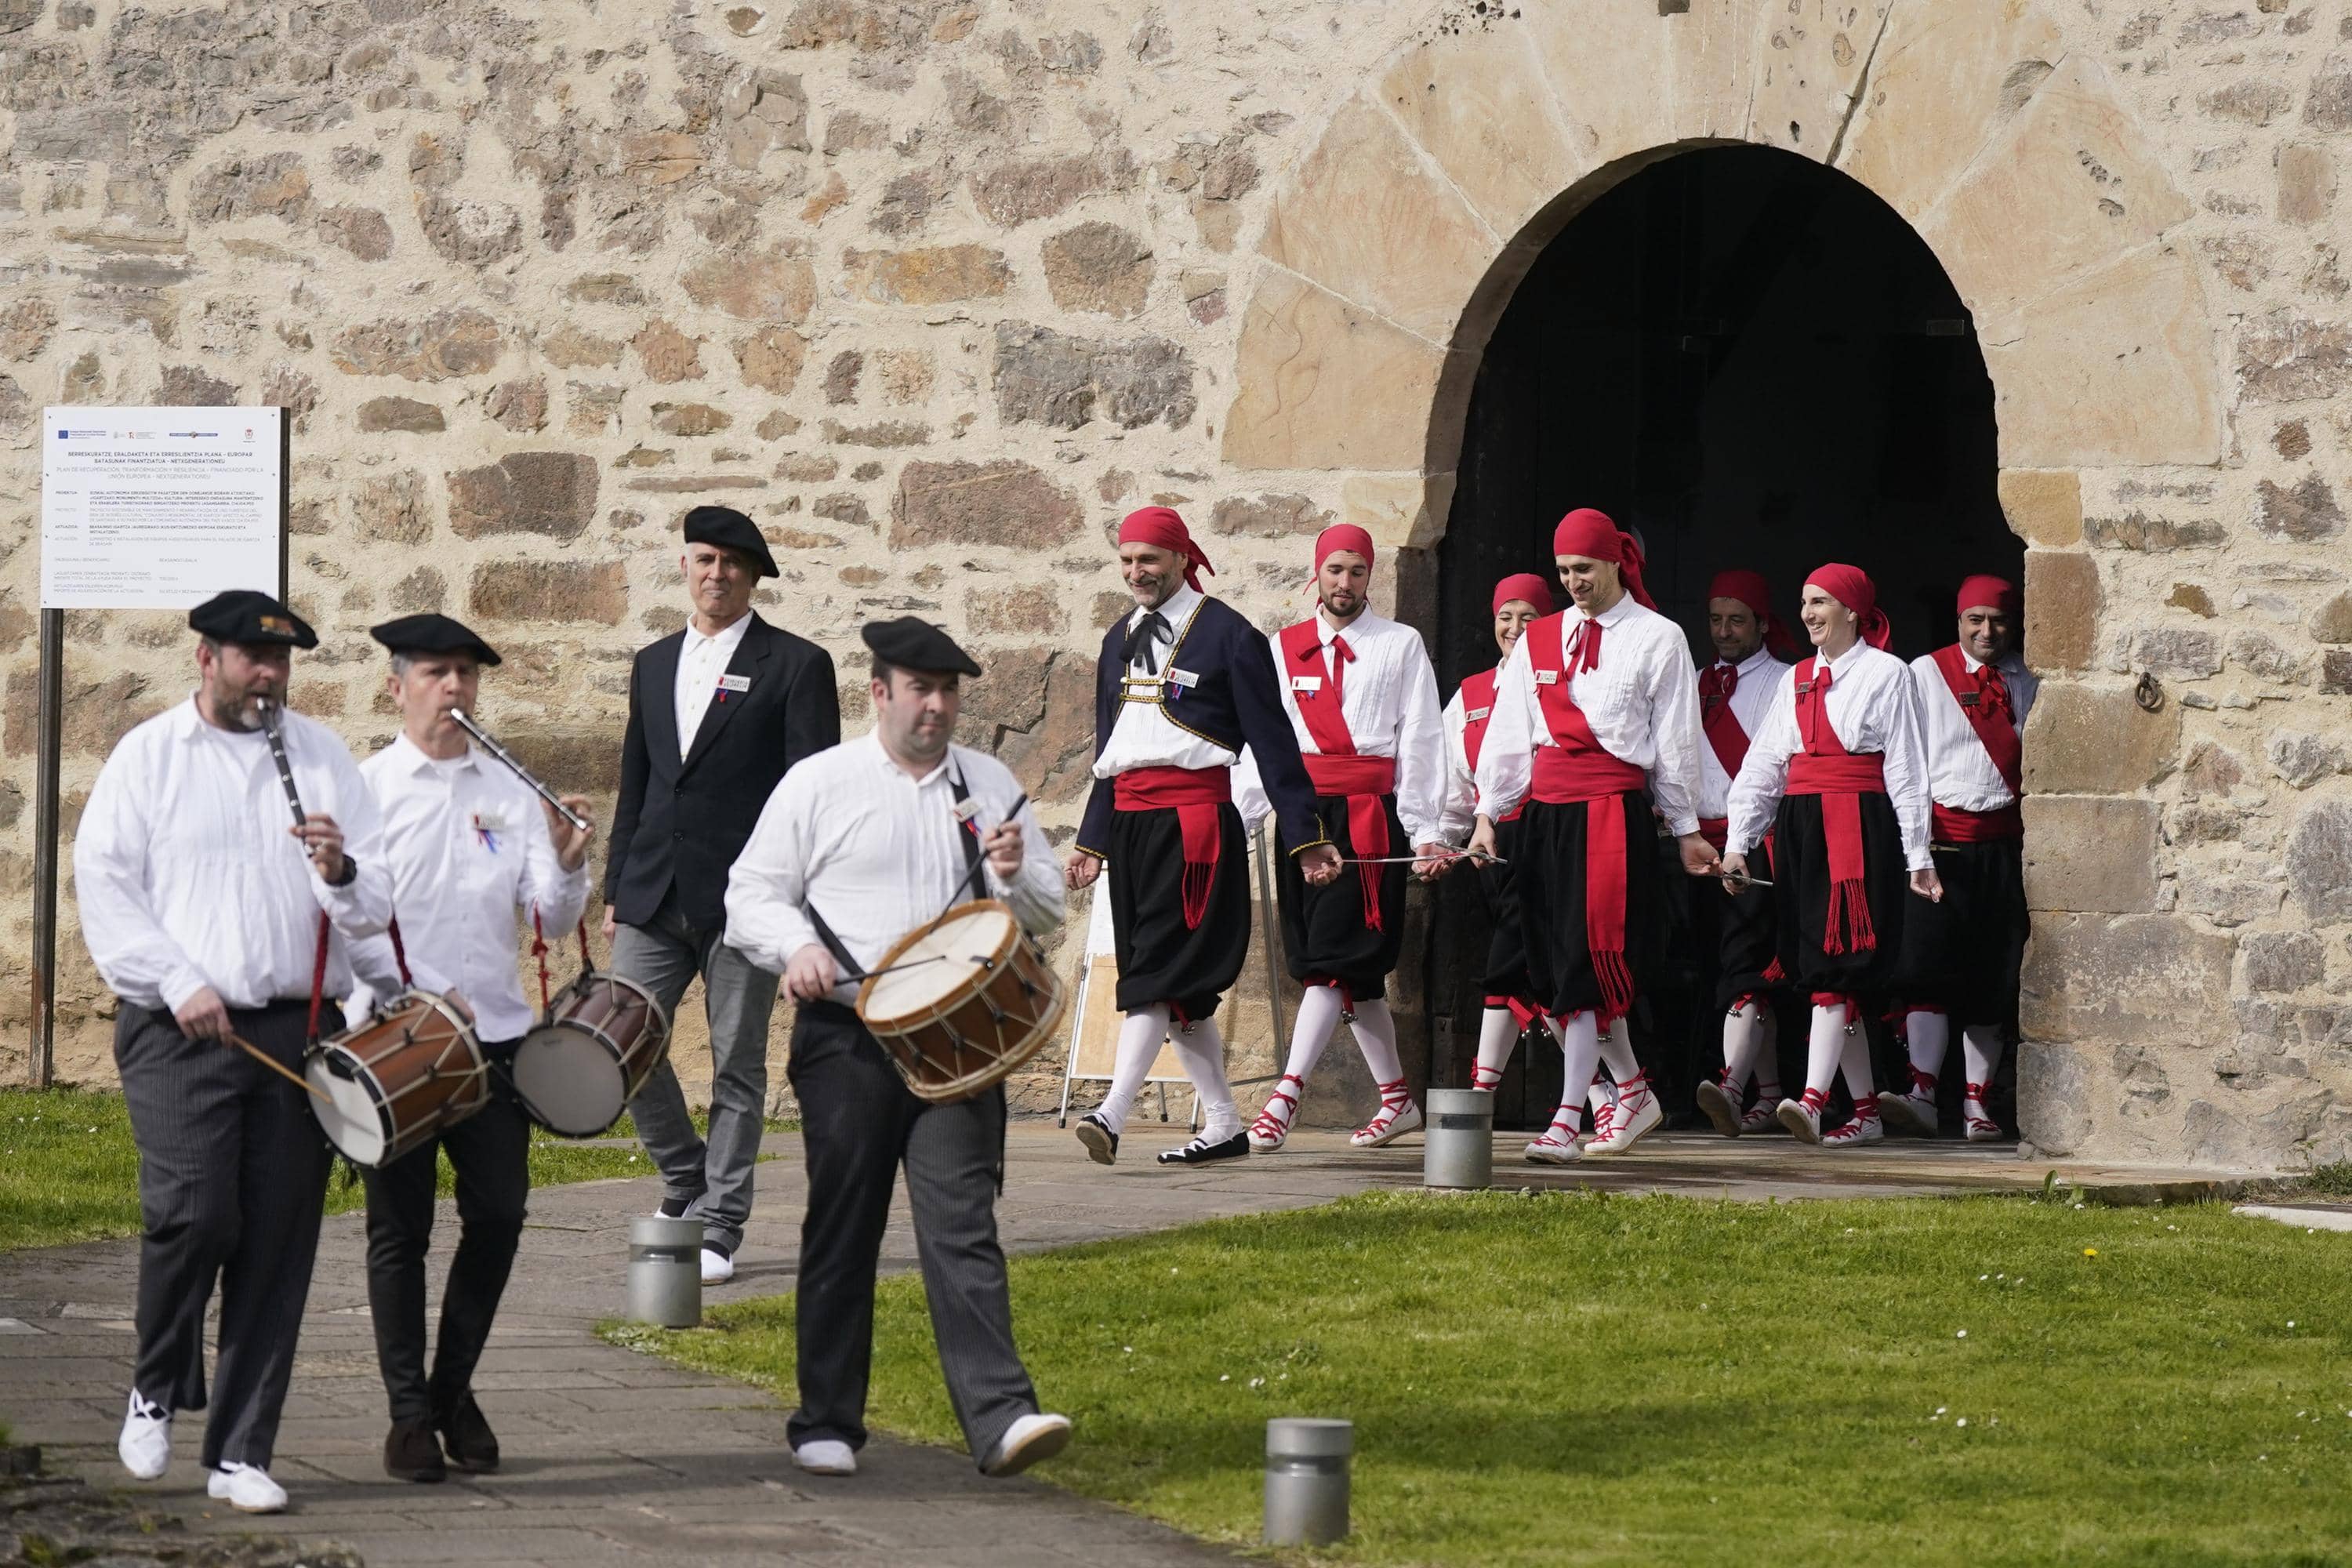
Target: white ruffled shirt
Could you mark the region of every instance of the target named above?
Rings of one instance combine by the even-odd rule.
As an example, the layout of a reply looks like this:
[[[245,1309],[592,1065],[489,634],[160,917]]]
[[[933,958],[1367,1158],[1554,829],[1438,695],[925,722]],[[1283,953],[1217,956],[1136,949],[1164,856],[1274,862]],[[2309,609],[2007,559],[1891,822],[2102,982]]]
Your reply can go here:
[[[1832,679],[1824,702],[1830,723],[1848,753],[1880,753],[1888,797],[1898,822],[1907,868],[1916,870],[1932,868],[1930,806],[1919,699],[1909,668],[1895,657],[1859,641],[1828,664]],[[1786,787],[1790,759],[1802,749],[1795,709],[1795,683],[1812,679],[1821,657],[1816,653],[1791,668],[1775,687],[1771,705],[1759,731],[1752,734],[1745,763],[1730,791],[1726,853],[1749,854],[1769,830]]]

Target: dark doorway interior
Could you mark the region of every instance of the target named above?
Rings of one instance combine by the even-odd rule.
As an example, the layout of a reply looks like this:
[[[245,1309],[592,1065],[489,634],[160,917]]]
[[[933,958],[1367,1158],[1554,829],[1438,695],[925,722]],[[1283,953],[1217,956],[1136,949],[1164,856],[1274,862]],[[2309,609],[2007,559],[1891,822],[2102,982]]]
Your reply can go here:
[[[1933,254],[1900,216],[1858,183],[1796,155],[1762,148],[1701,149],[1651,165],[1597,199],[1547,247],[1492,333],[1471,397],[1449,526],[1439,548],[1437,653],[1444,687],[1494,658],[1488,594],[1505,573],[1549,570],[1551,528],[1573,506],[1598,506],[1643,540],[1653,595],[1699,642],[1707,578],[1727,565],[1762,570],[1790,621],[1803,574],[1826,560],[1853,562],[1874,574],[1906,658],[1952,640],[1952,590],[1968,572],[2021,573],[2023,554],[1997,505],[1993,395],[1968,312]],[[1451,1061],[1432,1061],[1436,1082],[1466,1084],[1480,1000],[1469,988],[1485,928],[1466,878],[1448,879],[1435,928],[1431,1011],[1453,1018]],[[1497,1103],[1498,1121],[1541,1127],[1558,1096],[1558,1055],[1523,1053]],[[1643,1034],[1676,1039],[1706,1022],[1668,994]]]

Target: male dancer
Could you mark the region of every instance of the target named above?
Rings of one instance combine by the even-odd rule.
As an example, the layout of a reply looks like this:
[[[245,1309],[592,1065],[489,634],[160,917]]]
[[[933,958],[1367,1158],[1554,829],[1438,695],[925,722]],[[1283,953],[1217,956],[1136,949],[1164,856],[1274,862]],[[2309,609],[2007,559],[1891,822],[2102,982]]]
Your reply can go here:
[[[589,894],[585,861],[592,828],[572,826],[508,768],[477,755],[450,710],[474,711],[481,668],[501,661],[485,640],[451,616],[409,615],[371,628],[392,656],[386,690],[402,719],[402,734],[359,766],[380,811],[401,949],[383,936],[368,938],[353,957],[366,988],[352,996],[351,1017],[386,999],[403,955],[416,986],[468,1005],[491,1072],[492,1097],[482,1110],[383,1166],[362,1171],[367,1199],[367,1282],[379,1361],[393,1418],[383,1461],[396,1480],[439,1482],[450,1465],[472,1474],[497,1470],[501,1452],[471,1387],[509,1273],[527,1213],[530,1126],[509,1076],[515,1049],[534,1021],[513,962],[518,913],[559,934],[580,920]],[[460,1233],[441,1305],[438,1342],[427,1377],[425,1260],[436,1212],[436,1167],[444,1151],[453,1169]],[[584,816],[589,802],[575,795],[565,805]]]
[[[1964,580],[1958,595],[1958,642],[1911,662],[1925,721],[1935,863],[1946,893],[1940,904],[1913,900],[1907,908],[1895,994],[1905,999],[1903,1020],[1912,1085],[1908,1092],[1882,1099],[1882,1113],[1888,1129],[1931,1135],[1937,1130],[1937,1087],[1953,1022],[1960,1024],[1965,1069],[1963,1131],[1969,1141],[1994,1141],[2003,1134],[1983,1103],[2009,1032],[2015,1027],[2020,972],[2030,923],[2021,877],[2021,734],[2039,686],[2014,650],[2020,601],[2014,585],[1998,576],[1976,575]]]
[[[1378,1111],[1349,1141],[1357,1148],[1378,1148],[1423,1125],[1423,1113],[1407,1089],[1384,986],[1402,950],[1407,844],[1421,857],[1413,868],[1432,877],[1451,862],[1442,829],[1444,771],[1442,720],[1433,668],[1420,633],[1368,609],[1375,547],[1364,529],[1341,523],[1324,530],[1315,544],[1317,614],[1269,639],[1283,682],[1283,700],[1318,796],[1317,807],[1345,856],[1359,859],[1357,878],[1310,889],[1287,856],[1276,864],[1276,889],[1290,973],[1304,987],[1284,1076],[1248,1131],[1253,1152],[1282,1148],[1307,1080],[1340,1020],[1349,1022],[1381,1098]],[[1244,825],[1252,832],[1270,809],[1251,753],[1236,771]]]
[[[1694,887],[1693,908],[1701,950],[1718,952],[1716,1010],[1722,1015],[1723,1070],[1718,1079],[1698,1084],[1696,1104],[1719,1133],[1734,1137],[1771,1125],[1781,1094],[1775,1041],[1775,1016],[1765,993],[1780,980],[1771,889],[1752,885],[1726,885],[1727,898],[1710,885]],[[1769,607],[1769,589],[1760,574],[1744,569],[1717,573],[1708,589],[1709,636],[1717,658],[1698,678],[1704,734],[1698,803],[1701,834],[1719,854],[1727,840],[1729,791],[1788,665],[1777,655],[1789,640]],[[1742,1110],[1750,1074],[1758,1080],[1754,1106]]]
[[[1480,809],[1470,848],[1494,854],[1496,821],[1529,796],[1517,862],[1531,973],[1538,999],[1561,1024],[1565,1060],[1562,1100],[1551,1127],[1527,1149],[1530,1161],[1557,1163],[1629,1149],[1664,1119],[1655,1096],[1632,1049],[1624,1021],[1655,955],[1658,897],[1651,801],[1678,840],[1685,868],[1695,874],[1713,868],[1717,856],[1699,833],[1695,803],[1701,733],[1695,678],[1683,633],[1656,611],[1642,582],[1640,547],[1603,514],[1585,508],[1567,514],[1555,531],[1555,561],[1574,610],[1538,621],[1517,642],[1504,668],[1476,776]],[[1618,1107],[1587,1146],[1577,1145],[1576,1131],[1597,1064],[1604,1061],[1618,1084]]]
[[[1491,1091],[1498,1086],[1519,1038],[1545,1016],[1529,979],[1523,926],[1511,862],[1519,852],[1519,828],[1524,805],[1496,824],[1498,863],[1479,863],[1477,873],[1492,921],[1484,985],[1485,1001],[1472,1087]],[[1467,675],[1442,714],[1448,742],[1449,787],[1443,827],[1449,843],[1466,837],[1475,824],[1477,807],[1475,773],[1491,721],[1502,664]],[[1536,574],[1517,574],[1500,580],[1493,593],[1494,637],[1505,661],[1528,626],[1554,610],[1550,584]]]
[[[1199,1136],[1158,1156],[1161,1164],[1196,1164],[1247,1155],[1250,1146],[1234,1103],[1213,1012],[1246,959],[1251,921],[1245,842],[1229,777],[1244,746],[1255,753],[1259,778],[1305,885],[1320,888],[1338,878],[1342,856],[1324,833],[1265,639],[1234,609],[1201,593],[1199,573],[1214,570],[1174,510],[1150,506],[1126,517],[1118,536],[1121,573],[1138,607],[1108,632],[1097,665],[1096,781],[1065,876],[1072,891],[1091,887],[1108,862],[1118,976],[1117,1002],[1124,1015],[1111,1087],[1098,1110],[1084,1116],[1075,1132],[1097,1163],[1112,1164],[1131,1105],[1173,1020],[1173,1045],[1194,1087],[1205,1121]]]

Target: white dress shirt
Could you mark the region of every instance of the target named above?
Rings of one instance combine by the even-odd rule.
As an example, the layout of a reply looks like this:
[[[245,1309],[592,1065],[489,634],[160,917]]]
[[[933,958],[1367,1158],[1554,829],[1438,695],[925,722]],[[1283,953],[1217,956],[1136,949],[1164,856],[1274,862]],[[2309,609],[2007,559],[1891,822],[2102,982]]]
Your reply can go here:
[[[1111,734],[1093,765],[1093,776],[1107,779],[1138,768],[1165,766],[1196,771],[1234,764],[1237,754],[1172,722],[1160,703],[1136,700],[1120,703]],[[1172,593],[1159,609],[1171,629],[1172,642],[1150,644],[1150,651],[1157,671],[1145,669],[1141,649],[1127,668],[1129,676],[1138,681],[1163,679],[1171,670],[1204,595],[1187,584]],[[1130,631],[1149,613],[1139,604],[1125,623]]]
[[[428,757],[404,734],[359,766],[380,810],[384,850],[393,882],[393,910],[415,985],[434,994],[457,990],[475,1012],[478,1032],[485,1042],[516,1041],[531,1026],[535,1015],[521,988],[516,963],[517,918],[536,909],[549,942],[559,949],[584,910],[588,894],[587,868],[562,868],[539,797],[519,776],[469,747],[463,756],[444,760]],[[347,1016],[359,1017],[375,1002],[387,1000],[398,973],[389,936],[368,937],[353,955],[361,984],[346,1006]]]
[[[1913,870],[1931,868],[1929,799],[1918,695],[1908,668],[1897,658],[1859,641],[1828,665],[1832,678],[1824,706],[1829,722],[1848,753],[1881,753],[1887,794],[1898,822],[1907,867]],[[1748,854],[1764,837],[1785,791],[1790,759],[1802,749],[1795,711],[1795,682],[1811,678],[1820,656],[1814,654],[1792,668],[1775,688],[1772,702],[1760,728],[1752,734],[1745,763],[1730,790],[1727,853]]]
[[[1912,660],[1911,668],[1921,699],[1931,794],[1935,802],[1948,808],[1977,812],[1995,811],[2012,804],[2016,797],[2002,778],[1932,655]],[[2039,679],[2026,669],[2018,655],[2011,652],[1996,664],[2007,687],[2018,731],[2021,732],[2038,690]],[[1972,678],[1983,665],[1962,649],[1963,667]]]
[[[1446,765],[1445,793],[1441,813],[1441,831],[1446,843],[1459,847],[1475,826],[1476,795],[1475,773],[1467,756],[1465,731],[1469,717],[1463,689],[1459,688],[1442,710],[1441,721],[1444,731]]]
[[[751,625],[751,614],[748,610],[714,637],[705,637],[689,622],[684,630],[675,684],[676,719],[681,762],[690,750],[698,726],[713,700],[719,677],[725,673]]]
[[[955,814],[950,773],[962,776],[982,835],[996,827],[1023,792],[1008,768],[984,753],[952,744],[947,761],[919,781],[898,767],[872,731],[803,760],[777,785],[729,877],[725,941],[761,968],[781,973],[800,948],[822,942],[802,904],[814,905],[861,968],[873,967],[892,945],[946,909],[966,874],[963,828]],[[983,863],[984,896],[1006,901],[1025,929],[1039,934],[1060,924],[1064,909],[1064,875],[1031,808],[1023,805],[1023,867],[1009,883]],[[846,980],[831,994],[835,1002],[853,1004],[858,984]]]
[[[1729,700],[1730,710],[1743,731],[1752,740],[1770,706],[1775,693],[1790,667],[1762,647],[1737,667],[1738,683]],[[1697,814],[1704,820],[1727,817],[1731,775],[1723,766],[1711,742],[1706,741],[1702,724]]]
[[[1319,754],[1299,707],[1301,679],[1318,682],[1327,693],[1334,678],[1332,639],[1344,636],[1355,656],[1339,677],[1341,710],[1358,755],[1394,758],[1397,812],[1411,847],[1436,841],[1442,837],[1445,775],[1444,730],[1433,670],[1423,638],[1415,629],[1366,610],[1346,627],[1334,627],[1318,610],[1315,618],[1321,658],[1309,665],[1286,656],[1279,633],[1269,638],[1286,709],[1303,754]],[[1254,756],[1245,746],[1233,782],[1237,808],[1251,831],[1272,809],[1259,779]]]
[[[1696,801],[1702,741],[1696,682],[1686,639],[1675,625],[1627,595],[1595,618],[1571,607],[1559,621],[1563,668],[1570,637],[1585,618],[1597,619],[1603,629],[1598,668],[1569,675],[1570,690],[1601,746],[1612,755],[1647,773],[1654,804],[1677,837],[1697,832]],[[1539,622],[1518,639],[1505,663],[1476,773],[1480,811],[1499,821],[1528,795],[1535,747],[1555,745],[1535,681],[1529,638],[1542,633]]]
[[[305,811],[334,818],[357,874],[340,889],[321,881],[291,828],[291,811],[263,733],[225,731],[203,719],[193,696],[131,729],[100,771],[74,840],[75,888],[86,945],[105,983],[126,1004],[175,1010],[207,985],[231,1008],[247,1008],[310,995],[320,912],[331,922],[325,994],[338,997],[352,986],[347,942],[382,931],[390,912],[389,880],[374,804],[341,739],[324,726],[290,710],[283,714],[283,741]]]

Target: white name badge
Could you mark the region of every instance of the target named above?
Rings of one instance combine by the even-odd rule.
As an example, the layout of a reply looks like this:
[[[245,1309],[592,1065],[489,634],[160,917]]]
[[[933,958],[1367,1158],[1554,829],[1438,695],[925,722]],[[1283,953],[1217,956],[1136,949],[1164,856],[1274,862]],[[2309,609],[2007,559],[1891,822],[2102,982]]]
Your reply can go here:
[[[1540,669],[1534,672],[1535,683],[1540,686],[1557,684],[1561,671],[1554,669]]]
[[[1324,679],[1318,676],[1293,676],[1290,684],[1294,690],[1310,693],[1319,692]]]
[[[1487,719],[1492,710],[1486,707],[1465,710],[1465,719],[1474,721]]]
[[[719,690],[738,693],[747,692],[751,683],[749,676],[737,674],[722,674],[717,679]]]
[[[959,822],[968,822],[979,813],[981,806],[977,800],[968,797],[962,801],[955,803],[952,809],[954,816]]]
[[[1197,686],[1200,678],[1197,673],[1170,668],[1166,679],[1168,682],[1181,688],[1189,689]]]

